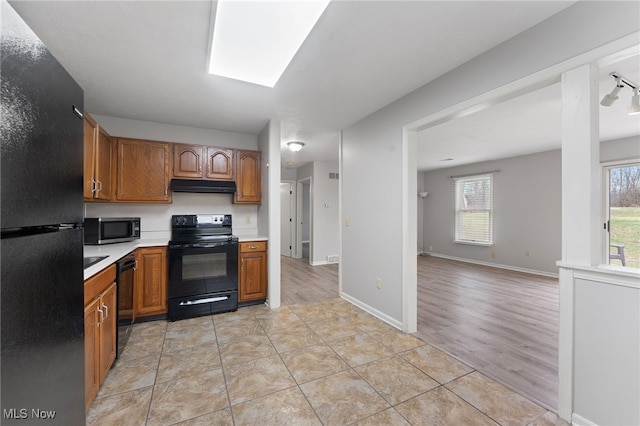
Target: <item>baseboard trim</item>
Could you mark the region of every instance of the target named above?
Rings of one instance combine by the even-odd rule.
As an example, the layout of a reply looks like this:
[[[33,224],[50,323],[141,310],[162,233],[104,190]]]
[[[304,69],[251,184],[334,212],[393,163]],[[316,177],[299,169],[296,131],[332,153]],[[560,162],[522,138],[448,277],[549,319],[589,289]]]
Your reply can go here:
[[[340,297],[346,300],[362,309],[372,315],[399,330],[402,331],[402,322],[395,319],[351,296],[343,292],[340,292]]]
[[[524,268],[517,267],[506,265],[474,260],[472,259],[461,258],[437,253],[429,252],[428,255],[431,256],[451,260],[474,264],[491,267],[499,269],[511,270],[512,271],[525,273],[553,278],[559,278],[559,274],[550,273],[548,272]]]
[[[325,260],[326,261],[311,261],[308,263],[312,266],[315,266],[326,265],[329,263]]]
[[[577,426],[598,426],[597,424],[581,416],[574,413],[573,415],[572,413],[572,425]]]

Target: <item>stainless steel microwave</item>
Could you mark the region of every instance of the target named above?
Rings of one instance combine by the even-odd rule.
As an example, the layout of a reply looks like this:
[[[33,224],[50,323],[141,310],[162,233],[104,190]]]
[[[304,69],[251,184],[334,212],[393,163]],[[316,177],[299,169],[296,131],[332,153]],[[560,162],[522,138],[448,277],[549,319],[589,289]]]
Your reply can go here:
[[[132,241],[140,238],[140,217],[118,218],[109,218],[100,217],[96,218],[84,218],[84,244],[97,245]]]

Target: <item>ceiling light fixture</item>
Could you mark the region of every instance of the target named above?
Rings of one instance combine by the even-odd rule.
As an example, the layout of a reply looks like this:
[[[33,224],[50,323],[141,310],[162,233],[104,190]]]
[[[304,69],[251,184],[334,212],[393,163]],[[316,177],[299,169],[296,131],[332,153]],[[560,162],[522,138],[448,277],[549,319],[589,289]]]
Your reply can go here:
[[[300,151],[305,144],[303,142],[295,141],[291,141],[293,142],[288,142],[287,145],[292,152],[296,152]]]
[[[631,115],[636,115],[640,114],[640,100],[639,89],[635,87],[634,91],[634,95],[632,97],[632,102],[628,109],[628,114]]]
[[[618,93],[626,86],[632,89],[633,93],[631,104],[628,109],[628,115],[635,115],[640,114],[640,105],[639,86],[630,80],[616,72],[609,73],[616,81],[616,85],[611,92],[603,97],[600,104],[607,107],[612,105],[618,98]]]
[[[604,96],[601,101],[601,105],[606,106],[611,106],[618,98],[618,94],[624,86],[621,82],[621,81],[620,77],[616,78],[616,84],[615,86],[610,93]]]
[[[329,0],[287,1],[248,1],[218,0],[216,9],[212,16],[215,20],[211,34],[209,62],[209,73],[273,88],[282,74],[328,5]]]

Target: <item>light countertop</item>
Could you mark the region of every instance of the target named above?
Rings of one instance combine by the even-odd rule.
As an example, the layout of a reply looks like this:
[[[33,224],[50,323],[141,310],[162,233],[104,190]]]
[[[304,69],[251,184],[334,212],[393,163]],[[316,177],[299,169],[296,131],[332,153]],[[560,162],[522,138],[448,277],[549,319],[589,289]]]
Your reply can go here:
[[[168,246],[168,239],[141,239],[130,242],[101,245],[84,245],[84,257],[103,256],[109,256],[88,268],[84,269],[84,279],[87,279],[114,263],[137,248],[141,247]]]
[[[84,257],[103,256],[108,257],[84,270],[84,280],[88,279],[105,268],[109,266],[136,249],[142,247],[167,246],[169,241],[167,238],[143,238],[132,242],[118,243],[102,245],[84,245]],[[242,235],[238,236],[239,242],[256,241],[268,241],[267,236],[251,234],[253,235]]]

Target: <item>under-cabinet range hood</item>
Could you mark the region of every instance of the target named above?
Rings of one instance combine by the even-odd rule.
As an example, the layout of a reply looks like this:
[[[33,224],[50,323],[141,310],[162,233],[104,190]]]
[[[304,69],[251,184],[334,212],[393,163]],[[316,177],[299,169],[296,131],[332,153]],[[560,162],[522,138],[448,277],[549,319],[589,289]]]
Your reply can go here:
[[[171,190],[175,192],[207,193],[232,193],[236,192],[236,185],[234,181],[199,180],[179,179],[173,179],[171,182]]]

